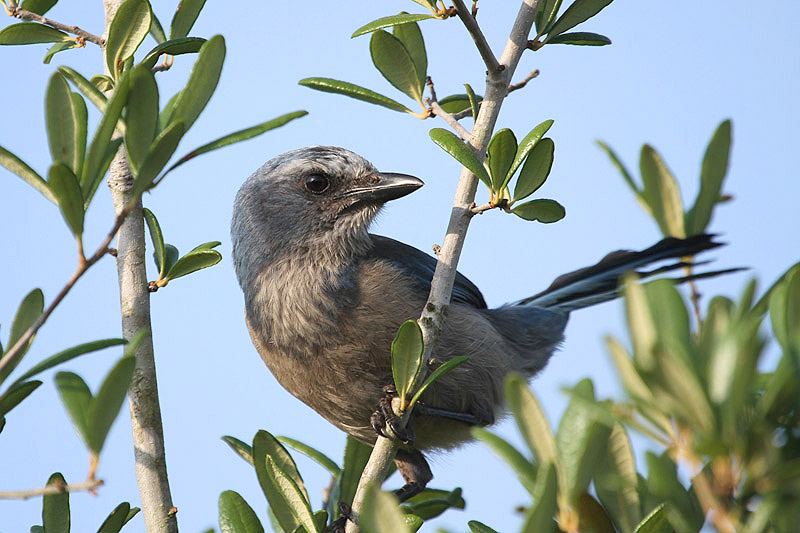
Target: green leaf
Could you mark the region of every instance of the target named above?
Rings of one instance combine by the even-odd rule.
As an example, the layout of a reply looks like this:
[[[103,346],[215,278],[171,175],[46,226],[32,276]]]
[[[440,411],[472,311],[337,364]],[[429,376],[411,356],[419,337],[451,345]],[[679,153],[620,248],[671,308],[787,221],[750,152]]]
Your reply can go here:
[[[537,36],[546,33],[547,28],[551,26],[555,18],[562,3],[562,0],[544,0],[540,3],[540,7],[536,16],[535,23],[537,32]]]
[[[187,36],[204,6],[206,0],[182,0],[179,4],[178,8],[172,19],[170,33],[170,39],[182,38]]]
[[[609,511],[619,531],[632,531],[634,527],[641,519],[641,502],[637,488],[638,482],[635,459],[630,441],[624,427],[620,424],[615,424],[608,437],[608,443],[605,450],[605,458],[597,463],[594,479],[595,491],[603,505]]]
[[[68,34],[56,29],[42,24],[31,22],[24,22],[5,27],[0,32],[0,45],[17,45],[64,42],[73,40]]]
[[[258,436],[263,432],[259,432],[254,439],[253,446],[253,456],[255,469],[260,486],[269,503],[270,509],[281,528],[285,531],[292,532],[300,523],[285,500],[281,491],[276,487],[267,465],[269,461],[267,453],[266,439]]]
[[[7,352],[15,345],[28,329],[32,327],[42,314],[44,307],[44,300],[42,290],[37,288],[28,293],[19,305],[11,326]],[[0,383],[2,383],[19,363],[27,352],[31,345],[34,337],[32,337],[22,349],[17,354],[14,360],[9,363],[3,370],[0,370]]]
[[[505,461],[512,469],[525,489],[532,494],[535,489],[535,485],[537,466],[519,452],[516,448],[503,438],[480,427],[472,427],[471,432],[474,437],[491,448],[495,454]]]
[[[143,214],[149,230],[154,249],[153,253],[156,265],[159,272],[159,279],[164,278],[166,262],[165,264],[166,250],[162,232],[159,224],[154,214],[148,208],[143,208]]]
[[[220,437],[224,442],[230,446],[232,450],[244,460],[252,465],[254,464],[253,453],[253,447],[234,437],[225,435],[227,436]]]
[[[71,41],[67,42],[59,42],[52,45],[48,50],[43,59],[43,64],[49,64],[55,54],[67,50],[81,47],[80,43],[76,41]]]
[[[50,146],[50,152],[54,163],[64,163],[74,173],[79,172],[83,157],[83,153],[80,149],[79,128],[79,111],[72,99],[72,94],[65,78],[57,72],[50,77],[45,98],[45,113],[47,117],[47,136]]]
[[[533,504],[526,513],[521,531],[528,533],[551,531],[557,531],[553,519],[558,508],[557,495],[560,489],[557,480],[557,468],[551,463],[545,463],[540,465],[537,481],[536,491],[532,494]]]
[[[400,14],[382,17],[364,25],[357,29],[350,37],[353,38],[385,28],[392,26],[396,28],[404,25],[427,19],[436,18],[430,14],[418,14],[400,13]]]
[[[459,365],[470,359],[470,356],[456,356],[437,367],[436,369],[427,376],[424,382],[416,392],[412,398],[410,404],[413,406],[419,399],[427,388],[437,380],[452,370]]]
[[[175,105],[180,97],[181,91],[173,95],[162,110],[159,116],[159,122],[158,127],[160,133],[169,125],[174,111]]]
[[[232,144],[253,138],[267,131],[280,127],[293,120],[308,115],[307,111],[300,110],[282,115],[263,123],[231,133],[199,147],[189,152],[177,161],[164,173],[165,175],[184,163],[200,155],[223,147]]]
[[[612,44],[611,40],[607,37],[599,34],[588,32],[576,32],[572,33],[565,33],[549,39],[547,44],[563,44],[589,46],[602,46]]]
[[[320,91],[341,94],[355,99],[360,100],[396,111],[401,112],[413,113],[410,109],[394,100],[371,90],[348,82],[328,78],[314,77],[301,79],[298,84],[304,86]]]
[[[468,145],[462,142],[460,138],[448,130],[440,128],[434,128],[430,130],[429,134],[434,143],[439,146],[453,157],[482,181],[491,189],[491,179],[486,169],[473,149]]]
[[[166,242],[165,247],[165,270],[168,272],[174,265],[178,260],[180,256],[179,250],[174,246]]]
[[[149,52],[142,61],[141,64],[151,69],[155,66],[160,56],[165,55],[179,55],[198,52],[202,46],[207,40],[203,38],[193,37],[182,37],[160,43]]]
[[[127,100],[130,89],[130,77],[126,75],[117,83],[114,91],[108,101],[89,148],[81,179],[84,198],[87,203],[91,200],[104,173],[104,166],[108,159],[108,151],[112,136]]]
[[[127,125],[127,132],[125,136],[125,143],[128,159],[134,172],[139,168],[145,158],[157,132],[159,109],[159,96],[158,89],[153,72],[147,67],[139,66],[131,72],[131,86],[125,113],[125,121]]]
[[[69,493],[66,491],[52,494],[46,494],[43,496],[42,517],[43,525],[45,533],[69,533],[70,529],[70,520]],[[47,482],[47,486],[56,485],[63,487],[68,486],[62,474],[58,472],[51,475]]]
[[[647,300],[644,288],[636,279],[635,275],[625,276],[623,293],[625,297],[625,304],[627,321],[633,344],[633,358],[637,367],[648,372],[655,370],[656,363],[654,353],[656,347],[658,334],[655,325]]]
[[[393,496],[380,490],[379,485],[373,485],[368,488],[364,498],[363,506],[359,520],[360,527],[364,533],[399,533],[408,531],[408,528],[399,509],[397,499]]]
[[[564,207],[554,200],[548,199],[536,199],[525,203],[520,204],[513,208],[511,212],[523,219],[531,221],[538,221],[542,223],[552,223],[562,219],[565,215],[565,211]]]
[[[57,2],[57,0],[23,0],[21,4],[21,8],[28,11],[39,14],[39,15],[43,15],[53,7]]]
[[[498,533],[497,531],[486,525],[476,520],[472,520],[468,522],[471,533]]]
[[[86,210],[91,202],[96,191],[103,179],[111,163],[123,142],[123,137],[119,137],[111,140],[107,146],[105,155],[99,168],[94,182],[88,185],[86,189],[84,204],[84,209]],[[118,125],[122,122],[120,121]]]
[[[99,455],[102,449],[109,431],[121,408],[134,373],[135,363],[135,357],[131,355],[125,355],[117,363],[108,374],[95,397],[91,402],[87,414],[88,446],[95,455]]]
[[[151,22],[151,9],[147,0],[125,0],[119,8],[109,26],[108,35],[105,46],[106,60],[108,69],[114,79],[118,79],[121,66],[138,48],[150,30]]]
[[[163,43],[167,40],[165,32],[162,25],[156,15],[151,11],[151,24],[149,32],[152,37],[159,43]]]
[[[676,465],[666,452],[660,456],[648,451],[646,455],[648,469],[647,488],[654,497],[660,501],[667,501],[668,507],[672,507],[679,512],[666,514],[678,514],[679,518],[686,522],[686,527],[678,529],[683,530],[699,530],[704,518],[702,512],[690,492],[685,489],[678,477]],[[693,522],[696,527],[691,527]]]
[[[271,481],[285,503],[295,518],[298,524],[304,527],[308,533],[315,533],[319,531],[309,502],[308,497],[303,488],[299,487],[295,480],[279,467],[274,458],[274,456],[268,455],[266,459],[267,472]]]
[[[556,443],[559,456],[559,461],[567,486],[562,488],[567,492],[571,506],[577,506],[581,494],[587,491],[598,463],[605,452],[605,445],[612,429],[598,421],[586,404],[595,405],[596,400],[593,385],[590,379],[584,378],[571,391],[572,397],[562,416],[556,436]]]
[[[605,152],[612,162],[622,175],[625,181],[637,197],[637,199],[646,212],[650,213],[652,212],[645,198],[642,190],[640,190],[630,173],[616,154],[608,145],[601,141],[596,141],[599,147]]]
[[[50,189],[46,181],[23,161],[0,145],[0,164],[7,169],[21,178],[53,203],[58,204],[57,200]]]
[[[158,174],[166,165],[176,149],[186,130],[183,122],[177,121],[173,121],[165,130],[160,133],[158,137],[154,140],[136,176],[132,193],[133,197],[137,197],[150,187]]]
[[[370,40],[370,51],[373,63],[390,84],[422,105],[422,88],[419,82],[420,76],[409,52],[400,39],[383,30],[375,30]]]
[[[570,29],[594,16],[613,1],[611,0],[577,0],[569,6],[562,16],[558,18],[548,32],[548,36],[551,37],[561,34]]]
[[[170,123],[183,122],[187,132],[205,107],[217,87],[226,52],[225,41],[221,35],[216,35],[204,43],[200,48],[197,59],[184,89],[180,92],[170,119]]]
[[[42,384],[42,382],[37,380],[36,380],[12,384],[0,397],[0,417],[4,417],[8,413]]]
[[[506,177],[511,167],[517,151],[517,141],[511,129],[504,128],[496,132],[489,142],[487,152],[487,163],[492,183],[492,190],[496,192],[502,191],[506,181]]]
[[[62,371],[57,373],[54,379],[59,395],[76,430],[80,437],[87,445],[90,442],[88,424],[88,412],[93,398],[88,386],[82,378],[75,373]]]
[[[336,477],[340,475],[341,471],[340,467],[332,460],[327,456],[318,450],[297,440],[288,437],[278,436],[277,440],[312,459],[328,471],[332,477]]]
[[[670,522],[665,511],[666,503],[662,503],[647,515],[636,527],[633,531],[636,533],[673,533],[675,531]]]
[[[170,281],[187,275],[194,272],[214,265],[218,263],[222,260],[221,254],[215,250],[201,250],[189,252],[178,260],[167,273],[164,279]]]
[[[107,101],[106,96],[91,82],[76,71],[66,66],[58,66],[58,71],[73,83],[80,92],[95,105],[100,112],[105,112]]]
[[[456,94],[445,97],[438,100],[438,103],[443,110],[449,113],[454,114],[459,113],[468,109],[471,109],[471,105],[469,95],[465,94]],[[478,101],[482,101],[482,97],[478,97]]]
[[[110,513],[99,528],[97,533],[118,533],[120,531],[127,521],[126,519],[131,509],[129,502],[122,502]]]
[[[513,201],[521,200],[529,196],[539,189],[546,180],[551,170],[554,158],[554,142],[549,138],[544,138],[535,142],[528,150],[527,156],[521,170],[514,190]],[[550,126],[542,128],[541,134],[543,134]],[[523,143],[528,139],[527,135]],[[516,159],[514,163],[518,165]]]
[[[65,163],[57,162],[50,167],[48,175],[50,189],[56,197],[63,217],[74,236],[79,239],[82,235],[84,224],[84,200],[78,179],[69,167]]]
[[[304,498],[308,501],[308,495],[304,486],[302,478],[292,457],[282,444],[272,435],[268,432],[260,429],[254,437],[253,448],[255,456],[259,457],[263,455],[270,457],[281,471],[292,479],[295,484],[303,494]]]
[[[221,533],[263,533],[264,529],[256,514],[246,501],[235,491],[228,490],[221,493],[219,499],[219,523]]]
[[[119,338],[110,338],[81,344],[55,354],[41,361],[17,378],[15,382],[16,383],[26,380],[49,369],[83,355],[110,347],[125,344],[127,340]]]
[[[346,439],[342,471],[338,484],[339,486],[339,494],[338,501],[342,501],[349,505],[352,504],[358,483],[365,466],[368,462],[372,447],[362,443],[354,438],[348,435]]]
[[[416,22],[405,24],[395,25],[393,29],[393,35],[400,40],[408,52],[411,58],[418,76],[418,80],[421,94],[424,90],[427,79],[427,54],[422,34]]]
[[[75,171],[76,177],[81,175],[85,157],[87,143],[88,125],[88,112],[85,100],[79,93],[71,92],[70,94],[73,106],[76,113],[76,126],[75,133],[77,149],[77,161],[78,165]]]
[[[682,238],[686,236],[684,224],[683,208],[679,189],[674,177],[668,169],[659,154],[650,145],[644,145],[641,152],[640,163],[640,169],[644,186],[643,193],[652,213],[664,236],[670,236]]]
[[[789,271],[781,282],[774,287],[769,302],[769,310],[772,329],[776,339],[783,348],[789,353],[793,348],[792,344],[797,340],[800,333],[800,269],[794,268]]]
[[[451,491],[436,489],[426,488],[423,492],[414,496],[405,502],[407,504],[401,507],[402,512],[407,515],[412,514],[423,520],[429,520],[438,516],[450,508],[464,509],[466,505],[461,488],[456,488]]]
[[[112,90],[115,86],[115,82],[110,76],[104,75],[95,75],[89,80],[98,90],[103,91],[108,91]]]
[[[555,465],[559,462],[555,439],[542,409],[537,400],[523,379],[518,374],[510,374],[506,379],[505,386],[507,403],[517,423],[518,428],[540,466],[549,463]]]
[[[471,111],[472,113],[473,121],[477,120],[478,115],[479,111],[479,104],[484,99],[480,96],[476,96],[472,88],[469,84],[464,84],[468,99],[469,99]]]
[[[408,320],[400,326],[391,346],[392,375],[400,400],[403,409],[406,405],[406,400],[421,368],[424,346],[422,332],[416,320]]]
[[[554,121],[550,119],[541,123],[531,130],[523,139],[518,146],[511,166],[508,170],[503,184],[503,188],[509,183],[516,171],[522,163],[528,159],[531,151],[537,144],[545,133],[550,129]]]
[[[726,120],[721,123],[714,133],[706,149],[701,168],[700,189],[694,204],[687,214],[687,233],[692,234],[698,234],[705,231],[710,221],[715,204],[720,201],[722,184],[727,173],[730,152],[731,138],[731,120]]]

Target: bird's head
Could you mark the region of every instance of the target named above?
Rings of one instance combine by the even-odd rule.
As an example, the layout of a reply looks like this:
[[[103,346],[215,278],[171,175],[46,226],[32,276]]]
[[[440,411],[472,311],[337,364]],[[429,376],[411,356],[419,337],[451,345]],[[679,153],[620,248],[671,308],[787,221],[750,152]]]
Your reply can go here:
[[[379,172],[369,161],[344,148],[317,146],[290,151],[271,159],[246,180],[240,189],[235,200],[232,233],[235,257],[245,247],[258,246],[271,257],[288,249],[307,249],[321,252],[354,249],[370,244],[367,231],[372,220],[385,202],[407,195],[423,185],[421,180],[408,175]]]

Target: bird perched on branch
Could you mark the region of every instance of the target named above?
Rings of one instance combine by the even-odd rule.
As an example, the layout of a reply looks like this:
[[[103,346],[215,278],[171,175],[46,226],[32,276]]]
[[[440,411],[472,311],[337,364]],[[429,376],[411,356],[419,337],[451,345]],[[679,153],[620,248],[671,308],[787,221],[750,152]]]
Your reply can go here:
[[[419,250],[389,238],[368,233],[369,225],[385,202],[405,196],[423,185],[421,180],[407,175],[379,172],[371,163],[353,152],[337,147],[310,147],[285,153],[268,161],[244,182],[236,197],[232,224],[233,258],[238,279],[244,293],[247,324],[256,349],[277,379],[287,390],[345,432],[366,443],[373,444],[377,436],[370,419],[392,381],[390,345],[401,323],[418,317],[428,297],[436,260]],[[422,490],[432,476],[421,450],[452,448],[470,439],[470,426],[491,424],[503,411],[503,381],[510,371],[531,377],[542,369],[561,341],[570,311],[616,298],[621,274],[658,261],[674,260],[653,272],[660,273],[686,266],[679,258],[718,246],[708,234],[682,239],[666,239],[641,252],[615,251],[595,265],[558,277],[548,289],[534,296],[490,310],[477,286],[458,273],[448,314],[434,357],[439,363],[462,354],[471,358],[434,383],[421,398],[424,409],[413,418],[414,440],[399,450],[395,461],[407,484],[397,492],[402,501]]]

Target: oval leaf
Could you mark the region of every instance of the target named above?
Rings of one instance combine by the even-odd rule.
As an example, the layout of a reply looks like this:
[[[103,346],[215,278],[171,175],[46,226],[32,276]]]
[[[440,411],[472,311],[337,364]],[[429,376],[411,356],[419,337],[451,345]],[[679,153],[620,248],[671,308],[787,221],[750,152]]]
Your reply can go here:
[[[366,88],[353,84],[335,79],[314,77],[300,80],[297,84],[321,91],[341,94],[346,96],[390,109],[395,111],[413,113],[410,109],[392,99]]]
[[[263,533],[264,529],[256,514],[244,499],[235,491],[228,490],[221,493],[219,499],[219,521],[221,533]]]
[[[161,55],[179,55],[198,52],[207,39],[195,37],[182,37],[160,43],[149,52],[142,61],[141,64],[152,69],[155,65]]]
[[[679,189],[674,177],[655,149],[648,145],[643,145],[640,160],[640,168],[643,184],[643,194],[664,236],[670,236],[682,238],[686,236],[684,224],[683,208]]]
[[[51,43],[72,41],[73,39],[67,34],[54,28],[37,23],[31,22],[24,22],[8,26],[0,31],[0,45],[20,45],[42,43]]]
[[[0,418],[4,417],[9,412],[40,386],[42,382],[38,380],[31,381],[12,384],[0,397]]]
[[[507,377],[505,385],[507,402],[522,435],[540,466],[549,463],[555,465],[558,461],[558,457],[555,439],[542,409],[539,403],[520,375],[513,374]]]
[[[594,16],[613,1],[611,0],[577,0],[570,5],[561,17],[557,19],[548,33],[552,37],[561,34],[570,29]]]
[[[254,437],[253,444],[253,448],[255,456],[265,455],[273,460],[276,465],[285,475],[290,477],[294,483],[302,493],[304,498],[308,501],[308,495],[304,486],[302,478],[292,457],[282,444],[271,434],[264,430],[260,430]]]
[[[97,533],[118,533],[126,523],[126,519],[131,510],[129,502],[123,502],[116,507],[108,516],[100,527]]]
[[[523,165],[514,190],[513,201],[517,201],[525,198],[529,196],[539,189],[546,180],[551,170],[554,158],[554,142],[549,138],[545,138],[540,141],[534,143]],[[527,137],[523,142],[529,138]]]
[[[172,122],[153,142],[136,176],[132,193],[134,197],[140,195],[151,186],[158,173],[164,168],[176,149],[185,132],[184,122]]]
[[[21,4],[21,8],[28,11],[41,15],[43,15],[53,7],[57,2],[57,0],[23,0]]]
[[[544,134],[550,129],[554,121],[550,119],[541,123],[531,130],[523,139],[520,143],[515,154],[513,162],[507,173],[503,186],[505,187],[510,181],[516,171],[523,162],[527,159],[530,152],[536,145]]]
[[[526,220],[533,221],[538,221],[542,223],[553,223],[565,217],[565,208],[555,201],[550,199],[537,199],[518,205],[512,209],[512,213]]]
[[[440,128],[435,128],[430,130],[429,134],[434,143],[438,145],[463,165],[482,181],[491,189],[491,180],[485,167],[471,147],[462,142],[460,138],[448,130]]]
[[[125,144],[129,161],[134,172],[139,168],[147,154],[157,132],[159,109],[159,93],[153,73],[149,68],[139,67],[132,71],[130,92],[125,112],[125,121],[127,125],[127,131],[125,137]]]
[[[151,11],[149,3],[145,0],[125,0],[119,8],[109,26],[108,35],[105,46],[106,60],[108,69],[112,74],[114,79],[118,79],[118,74],[123,62],[132,56],[150,30],[151,20]]]
[[[700,189],[694,205],[687,216],[688,227],[687,229],[690,234],[698,234],[704,232],[710,221],[714,206],[720,200],[722,184],[727,173],[730,152],[731,138],[731,120],[726,120],[720,124],[714,133],[706,149],[701,168]]]
[[[538,35],[544,34],[549,26],[551,26],[555,18],[562,3],[562,0],[544,0],[539,3],[540,6],[536,16],[535,23]]]
[[[77,41],[69,41],[67,42],[62,42],[56,43],[49,48],[43,60],[43,64],[49,64],[55,54],[69,49],[78,48],[82,45]]]
[[[72,97],[72,93],[66,80],[60,73],[56,72],[51,77],[47,89],[45,104],[47,133],[52,158],[54,162],[60,162],[66,164],[74,174],[78,172],[82,163],[83,153],[80,148],[80,122],[79,109]],[[85,131],[83,142],[85,142]]]
[[[182,257],[174,264],[165,277],[166,280],[170,281],[197,271],[214,265],[218,263],[222,260],[221,254],[214,250],[197,250],[189,253]]]
[[[170,35],[170,39],[174,39],[186,37],[193,26],[203,7],[206,0],[181,0],[171,22]]]
[[[43,495],[42,518],[44,530],[48,533],[69,533],[70,529],[70,520],[69,493],[66,491]],[[57,485],[65,488],[67,484],[62,474],[57,472],[51,475],[46,485]]]
[[[56,163],[50,167],[48,175],[50,189],[56,197],[63,217],[74,236],[77,238],[81,236],[83,232],[84,218],[84,200],[78,179],[66,164],[62,163]]]
[[[224,436],[220,438],[233,449],[232,450],[244,460],[252,465],[254,464],[253,451],[252,446],[232,436]]]
[[[157,43],[163,43],[167,40],[165,32],[161,23],[157,16],[151,11],[151,24],[149,32],[151,36],[155,39]]]
[[[156,265],[159,272],[159,278],[163,278],[165,273],[165,262],[166,250],[162,232],[159,224],[154,214],[148,208],[143,208],[143,214],[149,230],[154,249],[153,253]]]
[[[73,83],[78,90],[95,105],[100,112],[104,112],[107,104],[107,97],[92,83],[76,71],[66,66],[59,66],[58,71]]]
[[[60,397],[77,432],[86,445],[90,442],[88,424],[88,413],[90,405],[92,401],[92,396],[88,386],[82,378],[76,374],[71,372],[58,372],[55,376],[54,381]]]
[[[430,14],[417,14],[401,13],[397,15],[382,17],[364,25],[356,30],[350,37],[353,38],[381,29],[392,26],[399,27],[397,26],[408,24],[427,19],[436,18]]]
[[[497,531],[486,525],[481,522],[474,520],[468,522],[471,533],[498,533]]]
[[[33,324],[37,321],[43,312],[44,304],[43,294],[41,290],[37,288],[28,293],[19,305],[12,324],[8,344],[10,350]],[[18,351],[15,359],[0,371],[0,383],[2,383],[19,363],[27,352],[33,340],[33,336],[22,349]]]
[[[516,138],[511,130],[506,128],[500,130],[494,134],[488,145],[487,154],[487,163],[491,178],[493,191],[501,191],[506,183],[505,178],[511,167],[517,151],[517,142]]]
[[[407,397],[411,390],[422,364],[422,357],[424,346],[422,332],[416,320],[408,320],[401,325],[392,343],[391,348],[392,373],[396,389],[404,409]]]
[[[447,112],[453,114],[459,113],[468,109],[471,107],[469,96],[465,93],[463,94],[456,94],[445,97],[438,100],[438,104]],[[479,101],[483,99],[478,96]]]
[[[370,42],[370,51],[373,63],[390,84],[422,105],[422,88],[419,82],[419,75],[409,52],[401,41],[393,35],[383,30],[377,30],[372,35]]]
[[[57,204],[57,200],[50,189],[46,181],[37,173],[23,161],[0,145],[0,164],[7,169],[21,178],[38,191],[50,201]]]
[[[598,34],[589,32],[575,32],[573,33],[565,33],[554,37],[548,40],[548,44],[563,44],[589,46],[601,46],[613,44],[608,37]]]
[[[216,35],[204,43],[200,48],[197,59],[185,87],[181,92],[175,103],[170,122],[183,122],[187,132],[203,110],[217,87],[226,52],[225,39],[220,35]]]
[[[134,373],[135,363],[135,356],[127,355],[122,357],[107,375],[96,396],[92,400],[87,413],[87,425],[89,437],[88,445],[95,455],[99,455],[102,449],[109,431],[121,408]]]
[[[399,508],[397,499],[393,496],[380,490],[380,486],[372,485],[367,491],[364,498],[363,506],[359,520],[360,525],[364,533],[397,533],[410,531]]]
[[[403,43],[411,58],[418,76],[418,81],[421,93],[423,92],[427,79],[427,54],[423,37],[418,25],[414,22],[406,24],[395,25],[393,29],[393,35]]]
[[[319,531],[310,505],[306,493],[296,483],[292,478],[277,465],[272,456],[267,456],[266,460],[267,472],[275,488],[281,496],[284,502],[296,519],[299,525],[305,527],[307,533],[316,533]]]

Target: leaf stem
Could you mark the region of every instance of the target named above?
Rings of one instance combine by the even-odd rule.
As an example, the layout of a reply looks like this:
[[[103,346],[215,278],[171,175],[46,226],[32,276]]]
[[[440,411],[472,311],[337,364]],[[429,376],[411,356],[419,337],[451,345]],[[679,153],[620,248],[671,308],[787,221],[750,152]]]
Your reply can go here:
[[[33,12],[23,9],[18,6],[16,6],[6,10],[9,15],[24,20],[33,20],[57,29],[77,36],[85,41],[89,41],[101,47],[105,46],[105,39],[90,33],[74,25],[70,26],[53,20]]]

